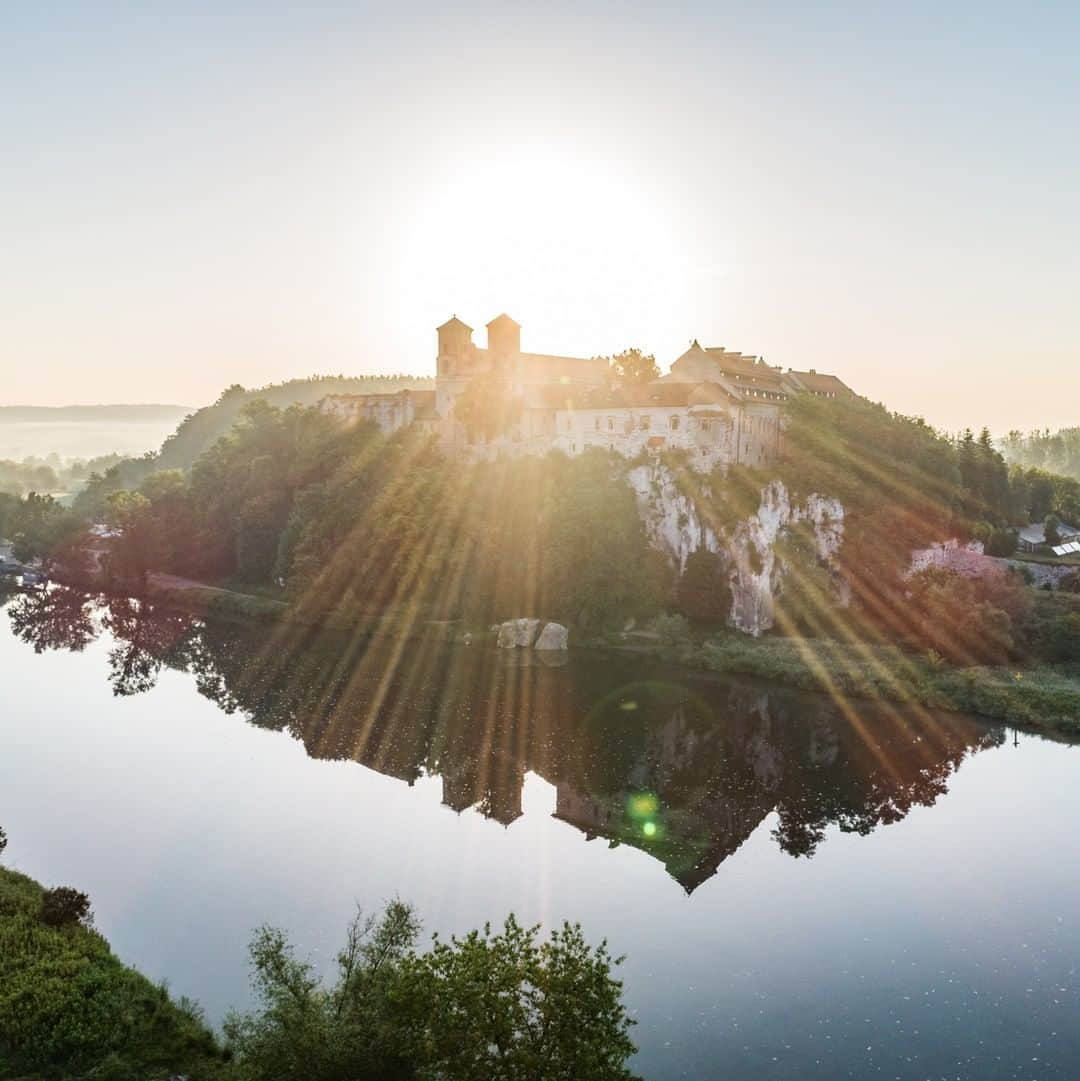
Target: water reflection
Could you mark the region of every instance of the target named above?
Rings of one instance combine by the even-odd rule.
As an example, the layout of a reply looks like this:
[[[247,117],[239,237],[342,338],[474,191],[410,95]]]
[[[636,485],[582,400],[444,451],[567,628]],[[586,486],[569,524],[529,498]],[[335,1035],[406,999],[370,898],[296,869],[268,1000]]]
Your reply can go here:
[[[689,894],[708,879],[774,811],[778,818],[772,837],[791,856],[812,857],[830,825],[861,834],[902,819],[914,806],[934,804],[964,756],[1004,741],[1004,731],[953,715],[908,714],[863,704],[844,712],[826,699],[749,683],[699,679],[641,659],[576,654],[565,667],[549,668],[526,653],[500,653],[488,646],[454,647],[432,641],[370,643],[315,630],[248,628],[199,621],[131,598],[90,599],[69,589],[18,596],[7,608],[12,628],[35,649],[83,649],[102,631],[111,635],[110,682],[117,696],[148,692],[166,667],[191,673],[201,694],[259,727],[289,732],[317,759],[352,760],[410,785],[426,774],[442,778],[442,803],[458,813],[470,808],[507,827],[521,815],[524,775],[532,770],[556,788],[555,816],[592,838],[636,846],[661,863]]]

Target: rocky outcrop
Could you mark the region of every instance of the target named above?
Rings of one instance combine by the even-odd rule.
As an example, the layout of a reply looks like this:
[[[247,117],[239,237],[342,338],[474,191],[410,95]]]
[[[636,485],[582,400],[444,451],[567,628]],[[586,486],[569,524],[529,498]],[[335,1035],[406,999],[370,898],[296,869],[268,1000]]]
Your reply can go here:
[[[816,494],[796,503],[783,483],[776,480],[763,487],[758,508],[750,517],[725,526],[705,520],[693,496],[681,490],[672,471],[662,462],[657,461],[632,468],[628,479],[635,493],[650,543],[667,556],[677,571],[681,574],[691,553],[702,548],[720,556],[727,567],[732,602],[729,623],[735,628],[755,636],[772,627],[775,619],[775,601],[789,567],[777,551],[778,544],[789,536],[795,524],[806,522],[811,526],[816,559],[828,567],[834,560],[844,537],[844,508],[839,502]],[[839,603],[847,603],[842,582],[837,582]]]
[[[568,629],[560,623],[549,622],[543,628],[536,640],[533,648],[538,651],[566,651],[568,647]]]

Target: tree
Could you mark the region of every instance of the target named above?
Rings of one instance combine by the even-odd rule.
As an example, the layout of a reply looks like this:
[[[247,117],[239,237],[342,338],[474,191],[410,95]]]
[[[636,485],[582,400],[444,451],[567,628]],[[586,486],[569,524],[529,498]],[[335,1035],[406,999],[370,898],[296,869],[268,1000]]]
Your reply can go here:
[[[410,906],[394,900],[377,921],[358,912],[349,926],[346,942],[337,959],[338,977],[334,987],[325,988],[308,962],[297,959],[283,932],[270,927],[259,928],[250,947],[254,989],[260,1007],[256,1014],[231,1014],[224,1023],[226,1038],[240,1058],[246,1072],[258,1081],[333,1081],[350,1078],[390,1079],[416,1076],[401,1052],[405,1034],[395,1029],[392,994],[399,980],[401,968],[419,933],[419,924]]]
[[[1061,543],[1061,536],[1060,532],[1061,522],[1060,518],[1055,514],[1050,514],[1046,516],[1044,523],[1044,534],[1046,544],[1052,546],[1057,545]]]
[[[660,377],[660,369],[653,354],[643,354],[639,348],[631,347],[618,354],[605,358],[608,362],[612,378],[619,384],[644,384]]]
[[[592,1081],[619,1081],[632,1078],[625,1065],[636,1049],[628,1034],[632,1024],[621,1001],[622,985],[610,972],[622,959],[612,959],[604,943],[594,949],[587,945],[579,925],[565,924],[544,943],[537,944],[538,927],[524,928],[510,915],[500,933],[492,934],[490,927],[444,942],[436,938],[431,952],[406,958],[399,997],[406,1014],[412,1052],[421,1076],[456,1081],[514,1081],[522,1079],[588,1078]]]
[[[423,1079],[446,1081],[543,1081],[573,1077],[610,1081],[630,1079],[624,1063],[635,1051],[628,1034],[631,1023],[621,1002],[621,984],[610,974],[614,961],[604,945],[589,948],[578,926],[566,925],[539,945],[537,928],[524,929],[511,916],[499,935],[485,929],[445,943],[437,938],[427,954],[415,951],[419,925],[411,906],[394,900],[378,920],[356,914],[337,960],[337,979],[332,987],[323,986],[309,962],[298,960],[284,934],[270,927],[260,928],[250,946],[258,1011],[227,1018],[224,1031],[245,1076],[257,1081],[325,1081]]]
[[[52,889],[45,890],[42,896],[40,915],[41,922],[50,927],[56,928],[77,925],[90,929],[93,925],[93,917],[89,898],[85,893],[70,887],[60,887]]]
[[[676,602],[681,612],[691,620],[721,624],[727,620],[731,607],[731,589],[723,563],[719,556],[704,547],[690,553],[676,589]]]
[[[61,505],[51,496],[31,492],[15,509],[9,520],[13,543],[13,553],[18,560],[23,561],[40,558],[47,564],[51,562],[53,555],[72,542],[82,528],[81,522],[73,513]]]

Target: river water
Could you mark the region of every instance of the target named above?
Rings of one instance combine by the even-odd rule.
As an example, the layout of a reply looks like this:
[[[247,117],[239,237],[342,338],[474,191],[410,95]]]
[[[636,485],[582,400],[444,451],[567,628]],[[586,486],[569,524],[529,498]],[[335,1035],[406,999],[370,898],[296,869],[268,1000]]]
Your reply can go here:
[[[705,678],[646,660],[580,652],[558,667],[524,654],[423,642],[369,644],[290,628],[257,631],[199,624],[125,601],[99,604],[62,590],[11,599],[0,614],[0,821],[11,839],[4,861],[47,884],[73,884],[91,894],[98,925],[121,958],[203,1004],[211,1021],[248,1004],[246,944],[255,925],[275,923],[327,971],[356,903],[371,911],[396,894],[417,906],[427,931],[460,932],[508,914],[549,926],[569,918],[628,958],[620,969],[640,1051],[633,1065],[648,1079],[1076,1079],[1080,1068],[1080,749],[968,718],[830,700],[754,683]]]

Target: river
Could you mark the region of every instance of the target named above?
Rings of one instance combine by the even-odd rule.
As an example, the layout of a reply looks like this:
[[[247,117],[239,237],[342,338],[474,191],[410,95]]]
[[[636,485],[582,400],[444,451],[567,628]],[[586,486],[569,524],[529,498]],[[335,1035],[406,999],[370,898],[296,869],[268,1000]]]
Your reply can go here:
[[[98,926],[121,958],[201,1003],[214,1023],[232,1006],[249,1006],[246,946],[254,926],[275,923],[327,971],[356,903],[371,911],[396,894],[417,906],[427,931],[459,932],[514,912],[525,922],[581,921],[587,936],[627,956],[621,972],[640,1050],[633,1066],[648,1079],[1075,1079],[1080,1071],[1080,751],[1075,747],[965,717],[830,700],[755,683],[705,678],[646,659],[577,652],[562,666],[480,644],[454,647],[433,641],[367,643],[291,628],[208,626],[128,601],[94,602],[66,590],[9,599],[1,615],[0,822],[11,838],[4,862],[50,885],[72,884],[91,894]]]

